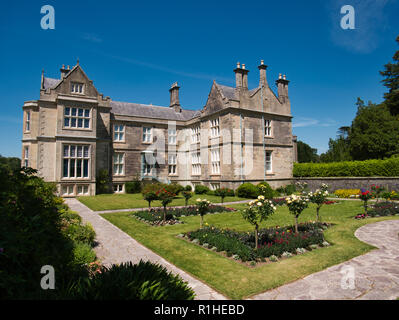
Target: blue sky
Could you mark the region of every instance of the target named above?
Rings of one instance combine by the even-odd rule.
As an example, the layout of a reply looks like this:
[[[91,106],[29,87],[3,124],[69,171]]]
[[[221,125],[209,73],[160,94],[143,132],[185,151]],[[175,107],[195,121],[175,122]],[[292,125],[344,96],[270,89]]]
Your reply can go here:
[[[59,77],[59,70],[62,64],[74,66],[78,57],[80,64],[99,91],[115,100],[168,105],[170,85],[177,80],[180,86],[180,101],[184,108],[199,109],[204,106],[213,80],[226,85],[234,85],[234,68],[237,62],[245,63],[249,72],[249,87],[257,87],[259,78],[257,66],[262,58],[268,66],[268,80],[273,90],[279,73],[285,74],[290,81],[289,92],[292,108],[294,131],[298,138],[323,152],[328,149],[328,138],[335,137],[338,127],[350,124],[356,112],[355,102],[358,96],[366,101],[381,102],[385,89],[381,83],[380,71],[398,49],[395,39],[399,32],[399,0],[369,0],[343,1],[339,0],[279,1],[150,1],[48,1],[9,1],[0,11],[0,33],[2,48],[0,52],[0,95],[2,100],[0,112],[0,155],[20,157],[21,149],[22,106],[24,101],[38,99],[39,95],[41,70],[49,77]],[[355,30],[340,29],[340,7],[347,3],[355,8]],[[55,30],[44,30],[40,28],[41,7],[47,4],[55,7]]]

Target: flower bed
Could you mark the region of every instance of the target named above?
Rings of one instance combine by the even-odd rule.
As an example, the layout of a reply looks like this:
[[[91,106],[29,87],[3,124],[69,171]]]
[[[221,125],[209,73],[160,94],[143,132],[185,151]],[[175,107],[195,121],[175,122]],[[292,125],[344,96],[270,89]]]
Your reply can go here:
[[[279,257],[287,257],[323,246],[329,245],[325,242],[322,231],[330,225],[326,223],[305,223],[298,225],[298,233],[295,233],[294,227],[279,227],[263,229],[259,229],[259,243],[257,251],[254,249],[255,237],[252,232],[239,232],[228,229],[220,229],[210,226],[182,235],[194,243],[201,245],[218,252],[224,251],[228,257],[232,256],[236,260],[265,262],[267,257],[269,261],[277,261]]]
[[[326,200],[323,204],[327,205],[339,203],[339,201],[330,200]]]
[[[133,212],[133,217],[152,225],[168,225],[172,224],[183,223],[178,219],[181,217],[194,215],[198,215],[197,206],[187,206],[189,207],[175,208],[168,208],[166,211],[166,222],[162,223],[163,218],[164,210],[163,208],[154,208],[137,211]],[[211,213],[227,212],[236,211],[235,209],[217,205],[210,205],[208,210],[208,214]]]
[[[395,215],[399,215],[399,204],[393,202],[385,201],[384,202],[380,202],[373,204],[370,208],[367,213],[359,214],[355,216],[355,219],[362,219],[370,217],[389,216]]]

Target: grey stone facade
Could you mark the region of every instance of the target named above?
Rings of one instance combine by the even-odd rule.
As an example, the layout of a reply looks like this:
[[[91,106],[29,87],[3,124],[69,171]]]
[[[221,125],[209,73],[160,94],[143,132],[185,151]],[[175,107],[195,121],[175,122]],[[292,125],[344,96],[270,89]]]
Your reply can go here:
[[[115,101],[99,93],[78,63],[72,68],[62,66],[60,80],[42,76],[39,100],[25,102],[23,107],[24,117],[22,148],[22,163],[38,170],[38,174],[46,180],[56,183],[62,196],[95,195],[95,179],[101,169],[108,170],[116,192],[124,192],[124,184],[136,178],[157,180],[168,183],[175,181],[185,185],[205,184],[213,189],[220,187],[236,188],[245,181],[256,183],[267,180],[274,188],[291,182],[293,161],[296,157],[296,139],[292,136],[291,109],[288,93],[288,80],[281,76],[276,82],[278,90],[277,96],[268,86],[266,74],[267,67],[262,61],[258,68],[260,76],[259,87],[248,89],[248,70],[239,64],[235,70],[236,87],[229,87],[213,82],[206,104],[202,110],[191,110],[181,107],[179,99],[179,86],[175,82],[170,89],[170,103],[167,107]]]

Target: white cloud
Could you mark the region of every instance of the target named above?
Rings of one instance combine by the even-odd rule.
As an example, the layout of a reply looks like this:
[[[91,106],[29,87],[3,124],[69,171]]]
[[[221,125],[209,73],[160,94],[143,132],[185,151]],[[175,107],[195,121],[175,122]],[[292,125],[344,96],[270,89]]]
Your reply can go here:
[[[82,35],[82,38],[85,40],[96,43],[100,43],[103,42],[102,38],[101,38],[96,34],[90,33],[86,33]]]
[[[294,128],[305,127],[325,127],[336,126],[337,124],[336,120],[329,119],[321,121],[317,119],[304,117],[294,117],[293,119],[293,123],[292,127]]]

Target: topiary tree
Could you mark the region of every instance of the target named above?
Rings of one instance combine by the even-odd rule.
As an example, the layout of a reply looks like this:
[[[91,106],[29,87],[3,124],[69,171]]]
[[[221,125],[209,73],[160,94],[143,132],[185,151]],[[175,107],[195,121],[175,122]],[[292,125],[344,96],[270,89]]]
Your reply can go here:
[[[238,197],[247,198],[252,198],[254,199],[258,197],[259,193],[259,189],[254,185],[250,183],[243,183],[238,187],[236,191]]]
[[[194,190],[195,194],[205,194],[209,192],[210,190],[207,186],[201,185],[196,185]]]
[[[210,201],[209,201],[206,199],[200,199],[200,198],[196,200],[197,210],[200,216],[200,228],[204,227],[203,226],[203,217],[208,211],[210,205]]]
[[[243,210],[242,213],[243,218],[251,224],[255,226],[255,250],[259,249],[258,248],[258,236],[259,224],[266,219],[275,212],[276,208],[273,203],[262,195],[260,195],[257,200],[249,202],[249,208]]]
[[[224,198],[229,195],[233,192],[231,189],[225,188],[218,188],[220,189],[216,189],[214,192],[215,195],[221,197],[221,202],[223,205],[224,201]]]
[[[167,221],[166,220],[166,206],[173,201],[173,200],[176,195],[168,191],[164,188],[160,188],[156,193],[157,198],[160,200],[164,209],[163,222]]]
[[[304,209],[308,207],[308,204],[309,200],[306,196],[302,196],[292,195],[291,196],[286,198],[286,203],[288,207],[290,213],[294,215],[295,217],[295,232],[298,233],[298,218]]]
[[[192,191],[192,189],[191,185],[186,185],[184,188],[185,191]]]
[[[329,194],[327,190],[328,189],[328,185],[324,184],[322,184],[321,188],[316,190],[313,194],[313,192],[310,192],[308,195],[310,202],[316,204],[316,221],[318,222],[320,218],[319,215],[319,213],[320,209],[326,200]]]
[[[189,199],[193,197],[193,193],[190,191],[182,191],[181,193],[185,199],[185,205],[188,206],[188,203]]]
[[[365,208],[365,212],[367,215],[368,205],[368,199],[369,201],[372,197],[372,193],[368,190],[366,190],[362,188],[360,192],[360,198],[363,202],[364,210]]]
[[[143,187],[142,192],[143,197],[148,203],[150,209],[151,207],[151,202],[159,199],[156,193],[161,187],[161,185],[159,184],[148,184]]]

